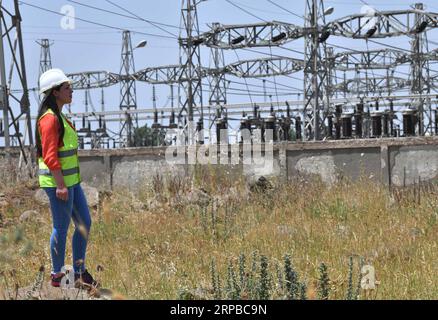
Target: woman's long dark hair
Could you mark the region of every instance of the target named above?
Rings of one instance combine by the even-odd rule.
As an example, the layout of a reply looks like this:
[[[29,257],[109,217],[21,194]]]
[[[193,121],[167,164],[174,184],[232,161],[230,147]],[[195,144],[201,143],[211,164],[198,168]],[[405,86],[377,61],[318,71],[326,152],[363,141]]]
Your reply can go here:
[[[52,89],[50,93],[44,97],[40,104],[38,112],[37,121],[35,128],[35,137],[37,153],[37,157],[42,157],[42,150],[41,139],[39,129],[38,121],[41,116],[50,109],[54,112],[58,119],[59,127],[59,143],[63,141],[64,133],[64,127],[62,118],[59,109],[57,105],[55,96],[53,94],[53,90],[59,91],[62,85],[62,84]]]

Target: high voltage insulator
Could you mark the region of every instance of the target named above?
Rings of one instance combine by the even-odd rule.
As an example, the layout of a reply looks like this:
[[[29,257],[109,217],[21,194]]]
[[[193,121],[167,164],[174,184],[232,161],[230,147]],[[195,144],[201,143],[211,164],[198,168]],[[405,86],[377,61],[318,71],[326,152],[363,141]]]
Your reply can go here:
[[[301,38],[303,35],[303,28],[292,24],[274,21],[272,22],[238,25],[217,25],[210,31],[199,35],[199,38],[203,38],[203,44],[210,47],[216,47],[222,49],[233,49],[245,47],[278,46],[292,40]]]

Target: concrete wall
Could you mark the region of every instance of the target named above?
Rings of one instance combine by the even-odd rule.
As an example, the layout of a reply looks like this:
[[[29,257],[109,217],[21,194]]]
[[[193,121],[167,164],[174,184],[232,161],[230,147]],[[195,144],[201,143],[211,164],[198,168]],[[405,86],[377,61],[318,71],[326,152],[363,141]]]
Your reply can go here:
[[[201,166],[218,169],[229,175],[237,177],[244,176],[252,180],[262,175],[279,177],[283,179],[293,179],[298,176],[305,178],[320,177],[326,184],[332,184],[342,178],[356,179],[360,176],[364,176],[376,181],[396,186],[409,185],[415,182],[436,179],[438,174],[438,137],[423,137],[419,138],[373,139],[295,143],[281,143],[274,146],[272,152],[273,161],[267,161],[257,164],[242,164],[242,159],[236,164]],[[183,149],[183,158],[175,158],[175,161],[166,161],[166,147],[156,147],[152,148],[133,148],[109,150],[81,150],[79,153],[83,180],[92,186],[105,189],[124,188],[134,191],[150,183],[158,173],[165,178],[169,176],[179,175],[183,176],[192,174],[197,166],[188,163],[187,149]],[[5,150],[0,150],[0,170],[7,170],[11,164],[18,163],[19,150],[13,148],[8,150],[10,160],[7,160]],[[227,156],[231,159],[230,149]],[[239,155],[242,156],[242,148]]]

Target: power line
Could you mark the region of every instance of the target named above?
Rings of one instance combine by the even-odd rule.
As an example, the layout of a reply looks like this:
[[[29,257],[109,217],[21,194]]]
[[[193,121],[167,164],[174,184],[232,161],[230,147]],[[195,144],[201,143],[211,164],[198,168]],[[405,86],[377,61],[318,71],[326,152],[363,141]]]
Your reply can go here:
[[[152,25],[152,26],[168,33],[169,33],[168,31],[156,25],[161,25],[166,27],[180,29],[180,27],[173,25],[167,24],[146,19],[139,17],[133,14],[127,10],[118,6],[118,5],[108,1],[107,2],[113,5],[126,11],[132,15],[127,15],[116,12],[109,10],[86,4],[76,1],[72,0],[68,0],[66,1],[70,2],[86,7],[103,12],[109,13],[115,15],[135,20],[139,20],[142,21],[147,22]],[[176,37],[176,35],[170,33],[172,36]]]
[[[286,13],[282,13],[277,11],[278,12],[270,11],[265,9],[253,7],[243,3],[239,1],[233,1],[241,6],[257,11],[267,13],[283,15],[287,15]]]
[[[126,31],[126,29],[105,24],[92,21],[80,18],[76,16],[74,18],[77,20],[88,23],[108,28],[122,31]],[[47,12],[55,14],[59,16],[67,17],[65,15],[55,11],[38,6],[21,1],[19,3],[23,5],[25,5]],[[175,39],[172,37],[163,35],[147,33],[138,31],[132,31],[132,33],[135,33],[150,36],[164,38],[168,38]],[[74,17],[68,16],[72,18]]]
[[[276,6],[281,9],[301,19],[305,20],[305,18],[304,17],[294,13],[294,12],[291,11],[285,8],[270,0],[266,0],[269,2],[275,6]]]
[[[256,15],[253,14],[247,10],[234,3],[229,0],[224,0],[233,6],[237,8],[251,16],[256,18],[257,19],[262,20],[264,22],[269,22],[261,18]]]
[[[178,36],[170,32],[159,26],[159,23],[157,23],[147,19],[145,19],[133,13],[125,8],[122,7],[116,4],[109,0],[107,0],[105,1],[128,13],[142,21],[146,22],[159,29],[171,35],[176,38],[178,38]]]

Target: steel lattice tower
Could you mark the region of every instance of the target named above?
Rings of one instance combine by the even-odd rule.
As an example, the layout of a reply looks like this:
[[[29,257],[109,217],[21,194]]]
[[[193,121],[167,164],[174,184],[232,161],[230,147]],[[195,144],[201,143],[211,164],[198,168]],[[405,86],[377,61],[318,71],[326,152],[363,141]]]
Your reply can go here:
[[[122,76],[120,88],[120,110],[128,111],[137,109],[136,90],[136,85],[135,80],[128,76],[135,73],[135,66],[130,31],[123,31],[122,40],[121,65],[120,74]],[[133,128],[133,120],[130,113],[125,113],[125,120],[120,122],[120,146],[128,147],[132,146]],[[138,116],[134,115],[134,122],[137,128],[138,126]]]
[[[0,41],[0,110],[3,110],[3,134],[6,148],[11,146],[11,137],[17,138],[19,145],[23,151],[23,143],[21,139],[19,127],[19,121],[24,115],[30,145],[33,145],[33,135],[31,123],[30,106],[26,74],[24,54],[23,41],[21,29],[21,17],[18,0],[14,0],[13,5],[13,10],[7,10],[0,1],[0,34],[2,34],[2,41]],[[21,98],[15,96],[10,87],[11,80],[13,73],[18,74],[20,87],[18,91],[22,93]],[[10,80],[6,79],[5,52],[5,46],[10,52],[14,62],[9,71]],[[20,115],[14,116],[10,103],[11,98],[15,101],[19,102],[20,110]],[[15,129],[16,134],[11,136],[9,130],[11,126]],[[27,163],[27,158],[23,152],[25,162]],[[11,39],[15,31],[15,38]],[[5,29],[3,32],[3,26]]]
[[[181,73],[181,79],[187,79],[179,82],[179,102],[180,106],[179,117],[179,122],[181,123],[181,117],[183,113],[187,114],[189,138],[188,144],[194,144],[194,137],[191,136],[195,110],[198,114],[199,118],[199,124],[198,129],[203,129],[202,85],[201,59],[200,54],[200,47],[201,41],[194,41],[199,35],[199,28],[197,12],[197,0],[182,0],[181,15],[181,28],[179,40],[180,52],[180,64],[183,69]],[[203,142],[203,137],[198,136],[198,142]]]
[[[325,26],[324,5],[322,0],[306,0],[306,10],[305,29],[308,31],[304,33],[305,47],[305,54],[304,61],[305,65],[304,72],[304,89],[303,128],[303,139],[308,140],[308,139],[319,140],[324,131],[324,121],[329,104],[327,91],[328,85],[328,74],[326,58],[326,44],[321,40],[320,36],[323,31],[319,25],[318,20],[321,19],[321,24]]]
[[[39,75],[50,69],[52,69],[52,63],[50,50],[50,46],[53,45],[53,41],[52,44],[49,39],[41,39],[41,41],[40,42],[36,41],[41,47],[40,56],[40,62]]]
[[[429,61],[424,58],[424,54],[428,52],[427,38],[427,34],[421,30],[423,25],[427,25],[427,21],[423,16],[416,12],[415,16],[415,20],[414,24],[417,32],[415,33],[411,42],[412,59],[411,64],[411,94],[420,94],[420,95],[425,93],[430,94],[430,82]],[[418,135],[424,135],[425,131],[432,130],[433,125],[432,120],[432,113],[430,99],[419,98],[421,99],[412,99],[412,105],[418,112]],[[423,11],[425,6],[421,3],[415,3],[415,9]],[[426,124],[425,118],[429,119]]]

